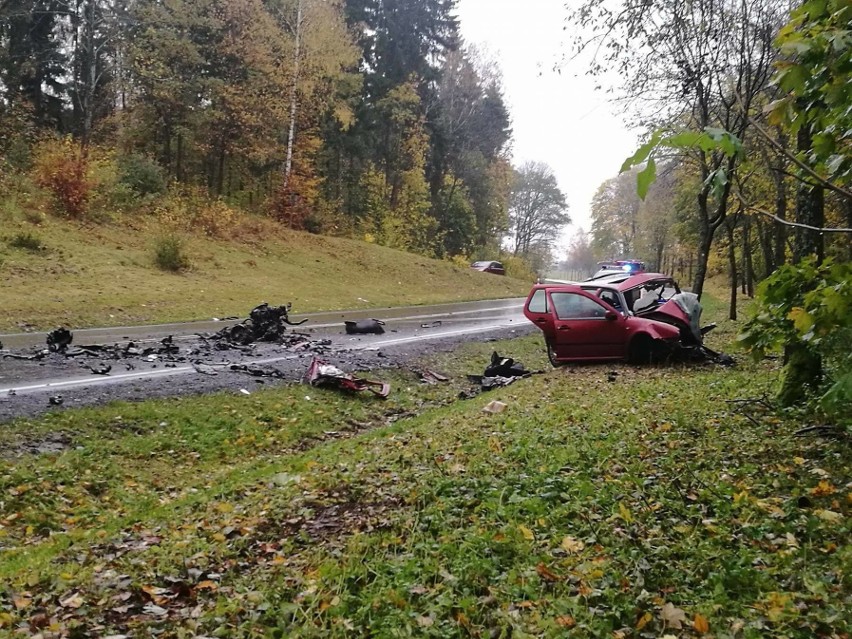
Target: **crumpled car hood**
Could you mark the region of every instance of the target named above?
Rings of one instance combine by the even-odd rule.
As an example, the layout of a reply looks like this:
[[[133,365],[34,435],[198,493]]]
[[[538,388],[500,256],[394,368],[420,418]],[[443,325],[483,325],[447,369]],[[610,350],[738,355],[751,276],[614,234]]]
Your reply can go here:
[[[702,344],[703,338],[700,328],[700,319],[702,311],[702,307],[696,294],[689,292],[682,292],[675,295],[648,316],[654,318],[661,316],[666,316],[659,319],[687,328],[698,343]]]

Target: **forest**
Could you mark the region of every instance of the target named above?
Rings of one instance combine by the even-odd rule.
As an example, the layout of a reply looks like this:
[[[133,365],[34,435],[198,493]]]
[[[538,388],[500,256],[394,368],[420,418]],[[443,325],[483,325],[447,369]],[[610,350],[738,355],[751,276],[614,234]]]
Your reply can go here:
[[[53,194],[58,213],[74,219],[161,207],[178,211],[215,201],[227,226],[227,207],[268,216],[293,229],[353,237],[433,257],[494,257],[510,230],[510,198],[526,169],[514,170],[510,162],[511,124],[497,63],[461,41],[454,0],[171,0],[4,0],[0,5],[0,174],[5,176],[6,190],[26,190],[26,181]],[[521,220],[513,253],[545,263],[552,237]],[[549,216],[561,223],[568,221],[565,202],[548,167],[538,167],[537,178],[556,195]]]

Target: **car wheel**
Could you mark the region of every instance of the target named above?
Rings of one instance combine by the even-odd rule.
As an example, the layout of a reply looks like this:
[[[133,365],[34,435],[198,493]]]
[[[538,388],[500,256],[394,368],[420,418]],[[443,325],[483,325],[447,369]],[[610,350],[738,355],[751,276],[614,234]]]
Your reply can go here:
[[[651,337],[645,334],[641,334],[634,337],[629,345],[628,360],[631,364],[646,364],[651,362],[654,351],[654,343]]]
[[[546,347],[548,358],[550,362],[553,367],[561,367],[566,365],[565,362],[559,361],[558,362],[555,347],[552,341],[546,339]]]

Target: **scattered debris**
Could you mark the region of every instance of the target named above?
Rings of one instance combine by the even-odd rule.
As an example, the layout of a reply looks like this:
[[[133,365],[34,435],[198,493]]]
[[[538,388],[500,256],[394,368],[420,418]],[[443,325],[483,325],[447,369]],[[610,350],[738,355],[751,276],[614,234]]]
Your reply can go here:
[[[437,320],[429,323],[423,323],[419,326],[422,328],[435,328],[440,327],[442,326],[442,322],[441,320]]]
[[[608,372],[607,377],[607,381],[610,382],[615,382],[619,374],[619,372],[614,370]]]
[[[56,406],[61,406],[64,402],[64,398],[60,395],[56,395],[54,396],[49,396],[48,401],[49,405]]]
[[[422,382],[429,385],[434,385],[438,383],[444,382],[448,382],[449,378],[445,376],[430,370],[425,370],[421,371],[417,371],[421,381]]]
[[[527,377],[542,371],[529,371],[525,369],[524,365],[511,358],[503,357],[496,352],[492,353],[490,364],[485,369],[483,375],[467,375],[468,380],[478,385],[481,391],[489,390],[510,385],[518,379]],[[473,391],[460,393],[460,398],[464,399],[471,398],[477,394]]]
[[[61,327],[48,333],[46,339],[49,352],[64,352],[73,340],[73,334],[67,328]]]
[[[273,307],[264,301],[250,312],[249,318],[240,323],[221,329],[212,337],[217,340],[223,340],[229,343],[244,346],[257,342],[279,342],[283,340],[286,327],[300,325],[307,321],[306,319],[296,322],[290,321],[289,314],[292,304]]]
[[[248,364],[234,364],[229,367],[230,371],[242,372],[255,377],[269,377],[273,378],[284,379],[285,377],[284,373],[279,370],[274,368]]]
[[[218,375],[218,373],[214,366],[200,362],[193,362],[192,364],[195,371],[199,373],[213,376]]]
[[[242,389],[242,387],[239,391],[240,393],[249,396],[247,395],[251,395],[251,392],[246,389]]]
[[[108,375],[112,369],[112,366],[107,364],[102,364],[96,367],[90,366],[86,366],[93,374],[100,375]]]
[[[491,357],[491,362],[484,372],[485,377],[526,377],[533,373],[526,370],[524,366],[520,363],[511,358],[502,357],[495,350]]]
[[[363,391],[367,390],[379,397],[384,398],[388,397],[390,390],[390,385],[383,382],[357,378],[318,358],[314,358],[303,379],[304,383],[314,386],[334,386],[342,390],[353,391]]]
[[[507,404],[500,401],[495,400],[490,402],[484,407],[483,406],[482,412],[493,414],[498,414],[503,412],[507,408]]]
[[[49,354],[49,350],[44,349],[30,355],[23,355],[11,353],[5,353],[3,356],[4,360],[6,358],[10,359],[31,361],[36,360],[41,360]]]
[[[383,327],[385,323],[384,321],[373,318],[374,319],[369,319],[354,321],[344,321],[346,334],[383,334],[385,331]]]

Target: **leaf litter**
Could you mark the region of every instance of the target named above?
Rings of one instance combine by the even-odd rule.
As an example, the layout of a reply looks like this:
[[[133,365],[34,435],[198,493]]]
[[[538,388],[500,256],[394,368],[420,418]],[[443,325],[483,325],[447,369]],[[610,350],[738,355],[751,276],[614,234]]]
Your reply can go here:
[[[99,506],[78,525],[92,534],[55,551],[51,577],[34,579],[29,571],[8,573],[13,594],[0,595],[0,627],[39,628],[46,637],[72,633],[131,634],[138,628],[191,628],[198,634],[241,636],[253,631],[272,636],[340,636],[369,627],[373,633],[440,629],[447,635],[555,634],[569,627],[587,636],[690,636],[704,633],[840,637],[847,631],[841,555],[849,533],[848,464],[842,444],[802,441],[783,434],[789,422],[759,419],[759,426],[725,408],[721,398],[736,396],[745,383],[771,383],[766,371],[757,367],[729,380],[711,371],[680,371],[680,381],[670,371],[621,369],[619,391],[600,387],[598,368],[556,372],[494,392],[514,410],[498,415],[478,414],[483,404],[452,403],[457,384],[416,386],[431,405],[383,406],[356,417],[349,402],[301,406],[300,415],[319,419],[312,447],[281,447],[246,431],[234,454],[249,456],[243,467],[222,450],[231,476],[207,470],[186,490],[177,476],[158,490],[163,516],[99,535]],[[50,536],[39,537],[31,511],[59,470],[48,460],[29,478],[8,467],[3,476],[12,509],[24,516],[0,522],[14,536],[32,525],[36,543],[49,543]],[[108,508],[115,490],[97,485],[106,468],[84,463],[78,474],[90,486],[68,494],[67,518],[80,517],[80,498]],[[352,432],[345,442],[336,437],[348,420]],[[255,394],[251,402],[282,401]]]

